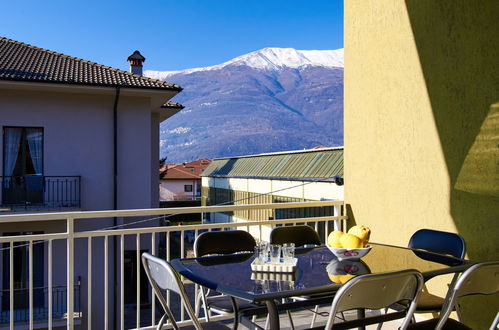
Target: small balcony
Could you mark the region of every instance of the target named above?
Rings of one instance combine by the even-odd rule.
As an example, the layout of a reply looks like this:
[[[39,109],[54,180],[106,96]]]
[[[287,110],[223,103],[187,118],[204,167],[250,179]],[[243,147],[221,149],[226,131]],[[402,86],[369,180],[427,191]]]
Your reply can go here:
[[[67,297],[68,295],[66,286],[53,286],[52,288],[46,287],[36,287],[32,289],[32,301],[33,307],[30,312],[30,292],[29,288],[24,288],[14,289],[13,300],[14,307],[13,312],[13,321],[16,326],[20,326],[23,324],[28,324],[31,318],[35,324],[47,324],[50,314],[52,323],[55,327],[59,322],[61,327],[66,324],[67,314]],[[1,305],[0,312],[0,328],[7,328],[11,320],[10,315],[10,290],[0,290],[0,301]],[[80,289],[80,280],[74,286],[74,315],[77,320],[81,316]],[[51,302],[52,308],[49,308],[49,293],[50,288],[52,293],[51,298]]]
[[[57,210],[79,209],[81,206],[81,176],[53,176],[27,175],[25,176],[0,176],[0,209],[5,212],[18,211]]]

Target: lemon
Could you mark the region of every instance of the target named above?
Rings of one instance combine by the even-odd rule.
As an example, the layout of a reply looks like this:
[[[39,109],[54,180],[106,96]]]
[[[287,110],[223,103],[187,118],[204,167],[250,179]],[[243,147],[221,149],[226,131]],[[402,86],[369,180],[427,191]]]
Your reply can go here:
[[[328,274],[329,279],[333,282],[338,283],[344,283],[342,282],[341,281],[341,277],[343,276],[339,275],[334,275]]]
[[[343,275],[339,276],[340,283],[345,283],[351,279],[352,278],[356,276],[354,275]]]
[[[350,249],[363,248],[363,243],[361,239],[355,235],[348,233],[343,235],[340,238],[340,242],[343,248]]]
[[[363,247],[368,243],[370,236],[371,231],[368,226],[361,225],[357,225],[349,229],[348,233],[356,236],[360,238],[363,244],[362,248]]]
[[[341,231],[334,231],[330,233],[327,240],[328,246],[336,248],[341,248],[342,246],[340,242],[340,238],[345,234]]]

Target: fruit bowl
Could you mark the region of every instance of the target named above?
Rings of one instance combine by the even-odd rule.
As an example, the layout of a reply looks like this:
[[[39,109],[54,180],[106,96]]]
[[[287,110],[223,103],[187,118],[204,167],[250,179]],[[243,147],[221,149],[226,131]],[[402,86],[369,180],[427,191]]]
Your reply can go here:
[[[337,248],[327,246],[330,251],[340,260],[356,260],[360,259],[366,255],[368,254],[372,247],[368,246],[364,248],[351,249],[339,248]]]

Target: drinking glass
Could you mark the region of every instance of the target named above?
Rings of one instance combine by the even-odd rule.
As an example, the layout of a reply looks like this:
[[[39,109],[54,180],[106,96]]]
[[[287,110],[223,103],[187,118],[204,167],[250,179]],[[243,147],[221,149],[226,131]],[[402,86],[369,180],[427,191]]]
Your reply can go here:
[[[284,263],[289,263],[289,264],[293,263],[294,259],[295,251],[295,244],[293,243],[287,243],[283,245],[282,250],[283,257],[284,261]]]
[[[270,261],[273,263],[279,263],[280,261],[281,250],[281,246],[279,245],[271,244],[270,247]]]
[[[268,256],[266,245],[258,245],[257,247],[256,245],[254,249],[255,253],[255,260],[257,260],[257,263],[260,264],[264,264],[267,259],[267,254]]]

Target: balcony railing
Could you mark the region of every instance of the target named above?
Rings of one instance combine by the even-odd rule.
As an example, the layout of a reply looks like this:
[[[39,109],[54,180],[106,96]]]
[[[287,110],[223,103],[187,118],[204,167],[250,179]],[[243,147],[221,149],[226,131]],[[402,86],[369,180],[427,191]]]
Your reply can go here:
[[[81,326],[90,329],[139,329],[154,329],[161,315],[159,306],[143,272],[140,260],[141,253],[146,251],[169,260],[192,255],[192,242],[202,231],[240,229],[249,231],[258,240],[267,242],[269,231],[276,226],[288,224],[306,223],[314,227],[320,234],[324,243],[328,232],[334,229],[344,229],[346,222],[343,201],[318,201],[314,202],[304,202],[175,208],[161,209],[104,211],[0,215],[0,223],[27,223],[31,224],[49,221],[64,221],[66,225],[66,232],[0,237],[4,252],[10,255],[8,266],[2,272],[13,274],[14,262],[14,248],[23,241],[29,253],[29,283],[33,283],[33,245],[42,242],[45,251],[46,265],[43,277],[47,283],[48,315],[53,315],[54,296],[52,288],[55,274],[65,273],[67,287],[73,287],[75,283],[75,276],[82,276],[82,287]],[[161,226],[162,220],[173,214],[211,213],[230,212],[236,213],[243,210],[260,210],[269,209],[274,213],[279,210],[298,208],[323,208],[335,208],[334,215],[277,220],[243,221],[224,223],[175,226]],[[65,314],[67,327],[73,330],[78,309],[75,302],[75,290],[67,290],[67,309]],[[81,222],[87,225],[91,222],[98,224],[109,218],[115,218],[118,225],[99,230],[85,231],[75,231],[75,224]],[[172,305],[180,326],[193,324],[185,315],[182,302],[173,295],[166,298]],[[9,299],[10,303],[9,325],[12,329],[17,325],[14,317],[14,283],[10,281]],[[35,320],[34,289],[31,284],[28,289],[29,301],[29,323],[31,328]],[[52,330],[54,319],[49,316],[46,327]],[[195,299],[196,290],[192,290],[193,284],[188,284],[191,288],[191,299]],[[124,224],[132,222],[134,228],[126,228]],[[225,316],[217,316],[210,319],[217,320],[229,317]],[[64,257],[55,257],[62,252]]]
[[[20,324],[27,323],[30,319],[29,301],[30,297],[28,288],[22,288],[20,289],[14,289],[14,315],[13,313],[14,323]],[[48,287],[35,287],[32,289],[33,299],[33,311],[32,316],[34,322],[40,322],[49,320],[49,309],[47,304],[48,300]],[[66,319],[67,307],[67,286],[52,286],[52,306],[51,317],[54,321]],[[0,297],[1,307],[0,314],[0,326],[10,322],[10,290],[0,290]],[[78,281],[74,286],[74,309],[75,316],[80,315],[80,282]]]
[[[4,208],[8,210],[48,210],[71,209],[79,209],[81,206],[81,176],[53,176],[27,175],[25,176],[0,176],[0,208]]]

